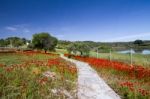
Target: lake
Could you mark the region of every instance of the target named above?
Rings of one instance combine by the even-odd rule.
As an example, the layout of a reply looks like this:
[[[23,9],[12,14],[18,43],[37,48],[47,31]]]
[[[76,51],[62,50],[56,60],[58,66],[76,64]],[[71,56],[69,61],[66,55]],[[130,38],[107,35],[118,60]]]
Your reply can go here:
[[[132,52],[134,54],[144,54],[145,55],[150,54],[150,50],[146,49],[142,50],[135,50],[131,49],[133,50],[128,50],[118,51],[117,53],[127,54],[128,53]]]

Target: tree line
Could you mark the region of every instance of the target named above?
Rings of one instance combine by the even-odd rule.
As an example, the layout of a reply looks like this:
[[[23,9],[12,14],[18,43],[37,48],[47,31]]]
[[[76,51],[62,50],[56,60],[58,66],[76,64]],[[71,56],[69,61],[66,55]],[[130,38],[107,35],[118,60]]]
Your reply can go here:
[[[126,50],[132,49],[130,48],[137,50],[146,49],[150,49],[150,40],[139,40],[138,38],[138,40],[127,42],[102,42],[86,41],[75,41],[73,42],[64,40],[63,42],[63,40],[59,40],[57,46],[60,49],[67,49],[69,53],[79,54],[80,53],[81,55],[85,54],[83,55],[88,55],[89,52],[87,51],[86,50],[94,51],[96,52],[99,51],[97,52],[107,53],[111,51],[109,50],[113,51]],[[83,50],[85,47],[87,49],[85,50]],[[79,47],[82,46],[82,48]],[[71,50],[73,51],[70,51]],[[83,51],[80,51],[81,50]],[[82,53],[83,52],[85,53]]]
[[[18,47],[23,45],[31,41],[26,39],[26,38],[13,37],[9,37],[5,39],[0,39],[0,47],[10,47],[8,46]]]
[[[52,36],[48,33],[44,32],[40,33],[37,33],[32,36],[32,40],[28,40],[24,38],[16,37],[9,37],[5,39],[0,39],[0,47],[12,47],[12,48],[16,47],[18,48],[22,46],[26,45],[28,49],[29,48],[32,49],[45,50],[45,52],[48,50],[54,50],[54,49],[56,46],[58,41],[57,38]]]
[[[27,46],[27,48],[33,49],[44,50],[45,52],[45,54],[48,50],[53,51],[55,50],[55,48],[61,49],[65,49],[71,54],[84,56],[88,56],[90,51],[92,50],[93,51],[105,52],[109,52],[111,50],[117,50],[122,48],[127,49],[133,47],[131,48],[150,47],[150,41],[135,40],[134,42],[105,42],[107,43],[102,42],[86,41],[75,41],[75,42],[59,40],[55,37],[46,32],[41,32],[43,33],[37,33],[32,36],[32,40],[28,40],[25,38],[13,37],[9,37],[5,39],[0,39],[0,47],[16,47],[18,48],[25,45]]]

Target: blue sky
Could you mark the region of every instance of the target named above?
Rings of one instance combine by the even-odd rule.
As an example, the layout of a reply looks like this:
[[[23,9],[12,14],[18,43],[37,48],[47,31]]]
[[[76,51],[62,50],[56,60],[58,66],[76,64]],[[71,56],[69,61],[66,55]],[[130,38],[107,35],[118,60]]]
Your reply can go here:
[[[15,36],[24,37],[30,39],[32,38],[32,34],[40,32],[48,32],[52,35],[62,40],[69,40],[74,41],[78,40],[85,41],[83,40],[104,41],[132,41],[137,39],[150,40],[150,0],[0,0],[0,38],[5,38],[11,36]]]

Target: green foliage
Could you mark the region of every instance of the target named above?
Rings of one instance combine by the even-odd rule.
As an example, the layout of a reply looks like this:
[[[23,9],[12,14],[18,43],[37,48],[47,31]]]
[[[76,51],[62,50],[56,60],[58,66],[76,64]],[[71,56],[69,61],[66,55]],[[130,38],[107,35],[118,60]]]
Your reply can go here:
[[[70,43],[72,44],[68,45],[67,50],[69,54],[73,53],[76,54],[77,49],[77,45],[74,43]]]
[[[0,39],[0,46],[2,47],[9,46],[10,45],[14,47],[18,47],[23,45],[27,43],[29,41],[24,38],[14,37],[9,37],[5,39]]]
[[[71,44],[70,44],[67,49],[67,51],[71,54],[72,53],[76,55],[79,53],[77,52],[79,52],[81,56],[89,56],[90,47],[87,45],[83,43],[76,42]]]
[[[143,44],[143,41],[141,40],[136,40],[135,39],[134,44],[140,45]]]
[[[24,45],[25,44],[30,41],[25,39],[27,38],[23,38],[21,39]]]
[[[66,49],[68,45],[72,43],[73,42],[69,41],[64,40],[66,41],[60,40],[59,39],[57,46],[58,49]]]
[[[34,48],[40,49],[44,49],[45,51],[48,50],[54,50],[54,49],[57,44],[57,38],[56,38],[52,36],[48,33],[43,33],[45,32],[41,33],[35,34],[34,33],[32,41],[33,47]]]
[[[3,47],[5,46],[5,40],[4,39],[0,39],[0,46]]]
[[[101,49],[105,49],[101,51],[106,52],[104,51],[108,52],[110,50],[104,50],[107,49],[111,48],[113,50],[126,50],[131,48],[136,49],[150,49],[150,40],[146,40],[142,41],[144,43],[140,43],[138,46],[138,44],[134,44],[134,42],[101,42],[87,41],[79,41],[75,42],[67,41],[61,41],[63,40],[59,41],[58,46],[57,48],[62,49],[67,49],[67,45],[68,46],[72,43],[81,43],[85,44],[90,47],[91,50],[97,50],[97,48],[102,46],[105,47]]]
[[[113,49],[109,46],[104,44],[100,46],[99,45],[98,50],[99,52],[106,53],[111,52],[109,51]]]
[[[9,38],[9,40],[12,44],[12,46],[17,47],[21,46],[22,44],[23,46],[23,42],[20,38],[16,37],[13,37]]]

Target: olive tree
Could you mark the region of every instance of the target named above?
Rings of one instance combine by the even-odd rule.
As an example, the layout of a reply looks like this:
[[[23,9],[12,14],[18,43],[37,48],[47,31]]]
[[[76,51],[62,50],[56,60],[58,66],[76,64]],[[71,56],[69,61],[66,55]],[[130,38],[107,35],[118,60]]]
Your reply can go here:
[[[56,38],[52,36],[48,33],[42,32],[43,33],[38,33],[33,35],[32,44],[33,44],[33,48],[42,49],[46,50],[45,51],[45,54],[47,50],[54,50],[56,45],[57,45],[57,38]]]
[[[21,38],[17,37],[9,37],[5,39],[5,44],[8,45],[12,45],[14,47],[18,47],[24,45],[24,44]]]
[[[70,44],[67,49],[67,51],[71,54],[72,53],[76,55],[77,55],[78,51],[79,52],[81,56],[89,56],[90,47],[87,45],[83,43],[80,43],[77,42]]]

